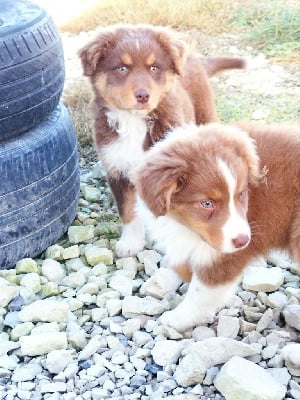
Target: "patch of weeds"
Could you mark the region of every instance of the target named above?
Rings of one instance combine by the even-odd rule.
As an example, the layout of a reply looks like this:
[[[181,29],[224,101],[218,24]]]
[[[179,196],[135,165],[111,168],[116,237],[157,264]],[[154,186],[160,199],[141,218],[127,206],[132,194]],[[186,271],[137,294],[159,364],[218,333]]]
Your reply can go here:
[[[289,57],[296,52],[300,54],[300,8],[296,3],[279,0],[249,7],[241,7],[236,10],[233,22],[239,26],[246,32],[244,35],[245,40],[253,43],[270,57],[283,56]]]
[[[95,229],[96,234],[107,239],[115,239],[119,238],[121,233],[120,222],[117,220],[116,222],[110,221],[106,221],[98,223]]]
[[[300,106],[299,101],[295,101],[295,98],[291,95],[281,95],[277,97],[262,96],[261,94],[256,95],[246,96],[240,93],[231,93],[226,95],[222,94],[217,96],[216,101],[220,119],[225,122],[230,122],[242,120],[248,120],[252,119],[254,114],[258,111],[265,117],[266,122],[295,121],[295,122],[300,120]]]

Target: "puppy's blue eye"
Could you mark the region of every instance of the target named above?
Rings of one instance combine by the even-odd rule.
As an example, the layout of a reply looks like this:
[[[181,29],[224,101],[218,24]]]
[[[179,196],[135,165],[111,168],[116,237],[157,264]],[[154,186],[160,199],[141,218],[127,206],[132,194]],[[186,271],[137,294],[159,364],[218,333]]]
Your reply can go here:
[[[122,74],[123,74],[127,73],[128,69],[129,68],[124,65],[123,65],[119,67],[118,66],[117,71]]]
[[[149,68],[151,72],[156,73],[157,73],[159,69],[158,66],[154,65],[151,65],[153,66],[149,66],[151,67]]]
[[[203,208],[211,209],[214,208],[214,202],[211,200],[203,200],[205,201],[201,201],[200,204],[201,204]]]

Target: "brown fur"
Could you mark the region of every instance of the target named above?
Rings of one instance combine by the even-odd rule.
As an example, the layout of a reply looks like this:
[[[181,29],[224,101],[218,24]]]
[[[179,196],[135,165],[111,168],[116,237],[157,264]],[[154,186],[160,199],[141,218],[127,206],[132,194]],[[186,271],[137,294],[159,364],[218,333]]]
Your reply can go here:
[[[191,271],[197,274],[201,281],[208,285],[213,286],[233,281],[238,277],[251,259],[261,255],[267,255],[272,248],[283,249],[289,251],[294,260],[300,263],[300,127],[285,124],[269,126],[245,122],[237,124],[239,128],[212,124],[201,127],[195,140],[184,137],[184,131],[181,139],[162,142],[151,151],[144,163],[135,174],[136,186],[140,195],[155,216],[168,215],[194,231],[212,247],[218,249],[221,231],[227,211],[227,192],[215,162],[217,156],[226,161],[237,180],[237,201],[244,210],[244,216],[250,225],[252,237],[249,245],[244,249],[228,254],[220,254],[215,262],[200,268],[195,265],[190,265],[187,259],[186,265],[172,266],[184,277],[189,278]],[[214,210],[199,208],[199,199],[213,199],[216,205]]]
[[[243,59],[235,57],[204,57],[199,54],[187,54],[186,44],[178,39],[175,33],[170,29],[148,25],[119,25],[106,28],[100,31],[96,37],[81,49],[79,53],[82,63],[84,74],[90,78],[94,92],[94,113],[95,119],[94,142],[101,160],[101,153],[104,148],[118,139],[117,127],[110,124],[106,114],[110,110],[126,110],[135,114],[139,112],[147,123],[147,131],[142,148],[146,150],[162,138],[168,130],[185,123],[194,122],[201,124],[218,120],[214,99],[214,94],[209,81],[209,76],[228,68],[244,68],[245,64]],[[131,208],[132,195],[129,196],[130,204],[123,204],[128,199],[128,193],[132,193],[132,187],[128,182],[124,185],[126,172],[115,169],[111,170],[105,165],[108,181],[114,183],[111,188],[117,203],[120,215],[124,223],[129,222],[133,212]]]
[[[112,107],[129,110],[138,108],[147,110],[147,115],[153,119],[153,126],[145,144],[146,149],[154,142],[161,139],[169,129],[187,122],[205,123],[219,120],[217,114],[214,102],[214,96],[208,77],[222,70],[232,68],[245,68],[245,63],[243,59],[236,57],[204,57],[197,53],[186,55],[186,45],[178,39],[173,31],[162,27],[154,27],[146,25],[122,25],[105,28],[90,42],[80,50],[79,54],[83,66],[84,74],[90,78],[95,94],[95,138],[96,146],[105,145],[108,140],[114,140],[117,133],[106,125],[104,111]],[[132,66],[132,72],[127,79],[122,79],[111,72],[112,68],[123,64]],[[150,93],[150,100],[148,105],[136,104],[135,91],[142,88]],[[152,64],[159,64],[160,70],[156,77],[151,76],[148,70]],[[135,42],[138,41],[140,49],[136,48]]]

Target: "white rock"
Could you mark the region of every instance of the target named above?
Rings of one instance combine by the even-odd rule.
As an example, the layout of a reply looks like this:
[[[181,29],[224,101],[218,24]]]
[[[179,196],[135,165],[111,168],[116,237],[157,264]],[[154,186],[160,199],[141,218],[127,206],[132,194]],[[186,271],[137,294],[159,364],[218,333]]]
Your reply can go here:
[[[45,333],[32,335],[28,336],[24,336],[20,338],[21,350],[22,355],[27,356],[33,356],[46,354],[53,350],[67,349],[67,338],[66,333],[62,332],[51,332],[49,333]]]
[[[133,318],[137,315],[143,314],[151,316],[158,315],[167,310],[169,305],[167,301],[160,301],[152,297],[148,296],[142,298],[135,296],[127,296],[123,299],[122,306],[122,313],[124,317],[129,318]]]
[[[133,336],[134,332],[139,331],[141,326],[141,322],[140,319],[134,318],[130,319],[127,319],[123,324],[123,332],[125,336],[129,339],[131,339]]]
[[[245,290],[249,290],[267,292],[272,292],[278,289],[282,284],[284,280],[284,273],[281,268],[277,267],[264,268],[262,267],[253,267],[249,266],[245,271],[243,279],[242,285]]]
[[[17,341],[21,336],[25,336],[31,333],[32,330],[34,326],[32,322],[27,322],[23,323],[16,325],[16,327],[11,330],[10,336],[12,340]]]
[[[113,252],[110,250],[106,248],[101,248],[90,244],[85,246],[85,254],[87,261],[89,265],[94,266],[100,263],[104,263],[106,265],[112,265],[113,263]]]
[[[48,353],[46,359],[45,365],[47,369],[48,369],[50,373],[57,374],[65,370],[65,369],[73,360],[73,358],[70,350],[67,350],[63,349],[61,350],[54,350]]]
[[[34,327],[31,331],[31,333],[32,335],[37,334],[55,332],[59,332],[59,326],[57,322],[53,322],[49,323],[46,323],[40,324]]]
[[[65,276],[65,272],[63,266],[57,261],[53,259],[45,259],[44,261],[43,259],[42,268],[41,266],[42,273],[49,281],[53,282],[60,283],[61,281]]]
[[[201,326],[201,325],[193,329],[192,336],[193,337],[195,341],[199,341],[216,336],[215,330],[206,326]]]
[[[64,382],[56,382],[52,383],[48,383],[42,384],[41,385],[40,389],[41,393],[55,393],[60,392],[62,393],[67,391],[67,384]]]
[[[282,308],[288,304],[288,298],[284,293],[280,292],[275,292],[268,295],[266,304],[271,307],[276,308]]]
[[[221,369],[214,382],[215,386],[223,395],[228,400],[281,400],[284,398],[286,391],[285,387],[277,382],[266,370],[254,363],[239,357],[232,357]]]
[[[204,377],[207,370],[206,366],[200,356],[196,353],[190,353],[181,359],[178,366],[175,371],[174,377],[178,384],[185,387],[203,382]]]
[[[76,289],[79,288],[81,288],[86,282],[86,278],[84,273],[82,270],[78,270],[78,271],[71,273],[63,278],[61,281],[61,285]]]
[[[111,288],[117,291],[123,296],[129,296],[132,294],[133,288],[133,281],[126,276],[124,276],[120,274],[114,274],[110,280],[109,285]]]
[[[153,274],[141,287],[140,291],[143,296],[147,295],[152,296],[156,298],[163,299],[166,295],[170,293],[175,292],[182,282],[178,275],[171,269],[165,268],[161,268],[154,272]]]
[[[11,300],[19,295],[19,288],[15,286],[11,286],[7,285],[8,286],[1,286],[0,293],[0,307],[6,307]]]
[[[283,348],[281,353],[283,358],[285,362],[285,364],[291,374],[296,376],[300,376],[300,344],[298,343],[290,343],[292,344],[288,344]]]
[[[64,260],[70,259],[74,259],[79,257],[80,256],[80,252],[79,247],[76,243],[76,245],[71,246],[63,249],[62,252],[62,256]]]
[[[102,337],[99,335],[94,335],[90,340],[81,352],[79,353],[78,358],[79,361],[83,360],[87,360],[89,358],[99,350],[103,345]]]
[[[122,308],[122,302],[120,299],[116,298],[111,298],[113,299],[108,299],[106,303],[106,308],[108,312],[108,315],[111,317],[119,314]]]
[[[226,316],[222,316],[222,314],[219,318],[217,328],[217,336],[221,337],[225,337],[235,339],[237,336],[239,332],[240,326],[239,319],[236,317]]]
[[[287,368],[268,368],[268,371],[273,377],[277,382],[285,386],[287,386],[291,378],[291,376],[289,373]]]
[[[128,258],[123,258],[116,260],[116,268],[127,272],[130,274],[131,279],[134,279],[137,273],[138,267],[138,263],[135,257],[126,257]]]
[[[25,322],[27,321],[36,322],[40,321],[45,322],[63,322],[67,321],[69,310],[68,305],[62,301],[50,300],[47,299],[43,300],[38,300],[28,305],[23,307],[19,313],[19,317],[21,321]]]
[[[24,274],[38,271],[38,269],[36,261],[30,258],[24,258],[16,263],[16,267],[15,268],[16,274]]]
[[[284,318],[288,325],[295,328],[299,331],[300,331],[300,305],[298,304],[290,304],[285,307],[283,311]]]
[[[109,298],[110,299],[119,299],[120,297],[120,293],[110,288],[104,288],[98,295],[96,300],[96,304],[98,307],[102,307],[105,306]]]
[[[88,240],[93,238],[94,236],[94,226],[88,225],[84,225],[86,226],[70,226],[68,230],[68,234],[69,242],[72,244],[77,244]]]
[[[28,273],[23,276],[20,281],[20,285],[31,289],[33,292],[34,293],[38,293],[41,289],[41,284],[40,277],[37,273],[33,272],[32,273]]]
[[[70,330],[68,333],[68,340],[69,342],[74,348],[79,349],[83,349],[87,344],[86,336],[87,336],[85,331],[83,330],[85,329],[79,329],[75,330]]]
[[[207,368],[207,369],[213,366],[227,362],[231,357],[235,356],[246,357],[256,355],[257,351],[253,349],[250,345],[230,338],[218,337],[211,338],[205,339],[199,342],[193,342],[187,345],[182,351],[182,355],[197,353],[203,361]]]
[[[111,359],[111,363],[119,365],[121,365],[128,361],[128,356],[121,351],[115,351],[113,354]]]
[[[98,322],[107,317],[108,317],[108,312],[106,308],[93,308],[91,311],[91,315],[92,321],[97,322]]]
[[[18,365],[18,359],[14,356],[13,356],[4,355],[0,356],[0,368],[2,368],[10,370],[15,370],[15,369]]]
[[[142,331],[138,330],[134,332],[133,335],[132,339],[135,344],[139,347],[141,347],[153,340],[151,335],[149,333]]]
[[[169,364],[176,364],[180,356],[183,345],[182,343],[174,340],[161,340],[156,342],[151,352],[152,355],[154,360],[158,365],[165,366]]]
[[[175,329],[168,326],[158,325],[156,324],[152,329],[154,335],[156,336],[161,335],[166,338],[168,339],[172,339],[176,340],[184,338],[183,337],[183,335]]]
[[[70,271],[78,271],[86,266],[83,262],[81,258],[76,258],[72,259],[66,260],[65,264],[69,272]]]
[[[268,308],[264,313],[258,322],[256,328],[257,332],[261,332],[266,329],[273,320],[273,313],[272,309]]]
[[[63,247],[59,245],[55,244],[56,245],[49,246],[46,250],[45,254],[45,258],[48,259],[60,260],[62,259],[62,255]]]
[[[161,255],[160,254],[153,250],[146,250],[139,252],[137,255],[139,261],[144,264],[145,272],[149,276],[153,274],[158,268],[158,263],[161,259]]]
[[[3,355],[8,354],[6,353],[12,350],[16,349],[20,347],[20,343],[18,342],[8,341],[4,341],[0,343],[0,356]]]
[[[33,363],[29,363],[24,365],[19,365],[15,370],[11,379],[15,382],[22,382],[34,380],[36,376],[42,372],[42,368],[39,364]]]

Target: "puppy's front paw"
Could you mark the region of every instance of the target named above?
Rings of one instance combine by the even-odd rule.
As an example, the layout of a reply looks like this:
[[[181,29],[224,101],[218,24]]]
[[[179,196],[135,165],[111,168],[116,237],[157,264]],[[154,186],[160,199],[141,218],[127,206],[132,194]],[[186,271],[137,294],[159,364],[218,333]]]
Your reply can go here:
[[[115,250],[117,257],[125,257],[134,256],[144,248],[145,244],[145,238],[144,227],[142,221],[136,216],[132,221],[128,223],[123,225],[122,233],[120,238],[116,245]]]
[[[145,244],[144,240],[137,240],[133,242],[131,241],[125,240],[121,238],[116,244],[115,251],[117,256],[121,258],[133,256],[135,255],[142,250],[143,250]]]
[[[162,325],[166,325],[180,332],[188,329],[192,327],[193,325],[192,316],[189,316],[179,315],[175,308],[174,310],[168,311],[167,311],[160,316],[159,321]]]
[[[166,325],[171,327],[178,331],[178,332],[182,332],[191,328],[194,328],[195,326],[210,323],[212,323],[214,319],[214,312],[206,313],[194,312],[185,310],[181,310],[180,305],[173,310],[163,313],[159,320],[162,325]]]

